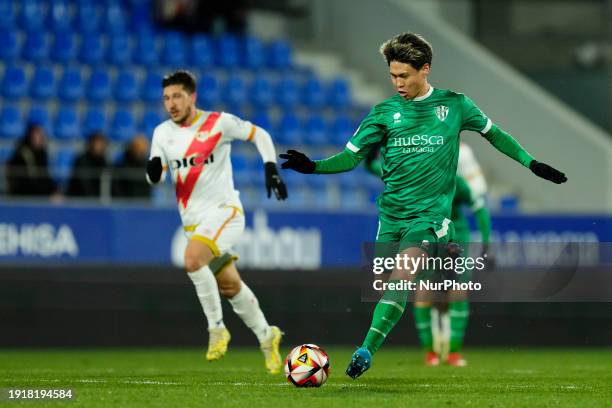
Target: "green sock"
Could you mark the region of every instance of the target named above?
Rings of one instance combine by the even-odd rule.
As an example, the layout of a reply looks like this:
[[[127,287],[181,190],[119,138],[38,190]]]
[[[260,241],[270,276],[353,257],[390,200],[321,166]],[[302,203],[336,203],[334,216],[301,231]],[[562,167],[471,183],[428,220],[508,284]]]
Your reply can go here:
[[[466,299],[462,301],[449,302],[449,312],[451,333],[450,334],[450,352],[458,352],[462,347],[464,337],[469,315],[469,303]]]
[[[361,347],[365,347],[373,354],[380,348],[386,337],[401,317],[406,307],[408,293],[407,290],[386,290],[374,310],[371,326]],[[398,282],[401,280],[393,280],[389,283]]]
[[[421,344],[425,351],[433,351],[433,339],[431,327],[431,305],[425,306],[415,305],[413,309],[413,313],[416,327]]]

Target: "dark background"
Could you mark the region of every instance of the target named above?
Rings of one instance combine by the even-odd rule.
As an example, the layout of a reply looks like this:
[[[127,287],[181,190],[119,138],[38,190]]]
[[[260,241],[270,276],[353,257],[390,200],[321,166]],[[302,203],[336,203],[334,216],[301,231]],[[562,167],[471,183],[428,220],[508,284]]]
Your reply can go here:
[[[170,268],[107,266],[31,267],[0,267],[0,347],[142,346],[205,346],[207,337],[205,319],[191,283],[181,270]],[[374,304],[361,301],[358,273],[350,269],[329,269],[317,271],[282,271],[242,270],[243,278],[256,294],[270,323],[280,326],[286,333],[285,345],[304,343],[358,345],[369,325]],[[612,335],[612,303],[471,303],[471,316],[465,342],[471,346],[604,346]],[[229,303],[223,300],[226,324],[231,332],[233,345],[256,345],[256,339],[231,310]],[[387,340],[387,344],[417,346],[417,338],[409,306],[404,317]]]

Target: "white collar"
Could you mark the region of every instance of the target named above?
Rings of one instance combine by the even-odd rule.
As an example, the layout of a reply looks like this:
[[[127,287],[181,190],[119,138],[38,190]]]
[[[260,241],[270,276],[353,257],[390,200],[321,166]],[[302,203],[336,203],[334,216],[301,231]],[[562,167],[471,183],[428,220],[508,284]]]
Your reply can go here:
[[[426,94],[419,97],[416,97],[411,100],[413,101],[421,101],[427,98],[432,94],[434,89],[433,86],[429,85],[429,89],[427,93]]]

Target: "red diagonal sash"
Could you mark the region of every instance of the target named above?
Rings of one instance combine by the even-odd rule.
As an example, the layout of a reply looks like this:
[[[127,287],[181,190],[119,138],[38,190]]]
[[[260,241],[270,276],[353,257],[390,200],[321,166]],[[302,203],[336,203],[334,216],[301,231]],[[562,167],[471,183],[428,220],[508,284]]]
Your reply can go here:
[[[198,155],[198,162],[202,165],[197,165],[190,168],[188,173],[184,181],[180,178],[180,173],[177,172],[176,189],[176,193],[177,201],[186,208],[196,183],[204,168],[204,162],[211,154],[221,137],[221,131],[202,140],[201,134],[207,135],[213,128],[220,116],[219,112],[212,112],[200,127],[194,137],[185,154],[184,159],[194,155]]]

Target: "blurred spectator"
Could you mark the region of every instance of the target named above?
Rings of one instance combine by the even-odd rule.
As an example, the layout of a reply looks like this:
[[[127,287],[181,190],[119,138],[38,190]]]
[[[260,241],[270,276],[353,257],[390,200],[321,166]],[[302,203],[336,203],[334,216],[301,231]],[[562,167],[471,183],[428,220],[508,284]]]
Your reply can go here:
[[[158,21],[165,27],[183,31],[194,32],[202,31],[217,34],[224,32],[229,32],[237,34],[245,34],[247,23],[248,2],[244,0],[234,0],[230,2],[217,2],[182,0],[155,0],[155,8]]]
[[[145,180],[145,169],[148,156],[149,143],[146,137],[138,135],[128,143],[121,158],[114,168],[113,172],[112,193],[114,198],[150,198],[151,191],[150,186]]]
[[[6,164],[7,182],[7,190],[10,195],[23,196],[45,196],[58,195],[58,187],[54,180],[51,178],[48,167],[48,157],[45,132],[41,126],[36,124],[30,124],[27,129],[23,138],[19,141],[13,154]]]
[[[75,160],[70,181],[68,186],[67,195],[71,196],[86,197],[100,197],[102,192],[101,187],[101,181],[105,171],[109,168],[106,158],[108,140],[102,132],[94,132],[88,139],[84,152],[79,156]]]

